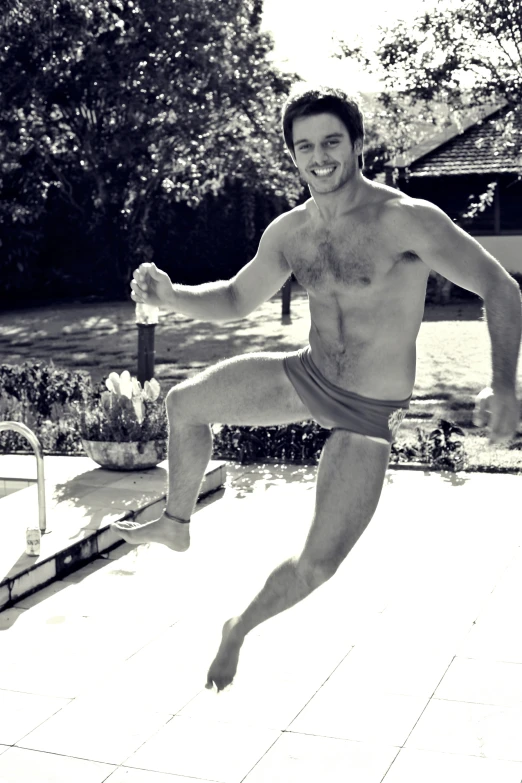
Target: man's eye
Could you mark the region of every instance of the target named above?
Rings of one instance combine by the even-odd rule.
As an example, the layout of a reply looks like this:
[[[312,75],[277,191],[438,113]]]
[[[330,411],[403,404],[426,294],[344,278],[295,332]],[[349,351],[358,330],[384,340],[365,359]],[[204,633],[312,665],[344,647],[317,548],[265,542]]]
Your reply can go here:
[[[335,146],[339,143],[338,140],[330,140],[327,142],[329,146]]]
[[[301,145],[298,149],[298,151],[303,152],[307,151],[309,149],[310,145]]]

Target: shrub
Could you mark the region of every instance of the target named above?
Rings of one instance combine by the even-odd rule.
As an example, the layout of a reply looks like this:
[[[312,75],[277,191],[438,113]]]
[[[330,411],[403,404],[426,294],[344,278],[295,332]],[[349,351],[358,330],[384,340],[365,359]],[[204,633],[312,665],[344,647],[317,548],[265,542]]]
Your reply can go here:
[[[314,422],[307,422],[261,427],[249,427],[222,425],[213,425],[214,441],[214,458],[237,460],[242,463],[254,462],[268,459],[292,462],[318,462],[324,444],[330,435],[330,431],[323,428]]]
[[[39,438],[45,451],[59,453],[80,453],[82,449],[79,432],[73,408],[74,404],[86,401],[96,393],[89,374],[84,371],[71,371],[55,367],[53,363],[33,363],[27,362],[21,365],[0,365],[0,420],[9,420],[23,423],[30,427]],[[23,436],[12,431],[0,432],[0,452],[7,453],[32,451],[30,445]]]
[[[305,422],[297,424],[262,427],[245,427],[224,425],[214,426],[214,458],[238,460],[241,464],[266,460],[277,460],[288,462],[317,464],[323,447],[331,433],[314,422]],[[417,427],[417,443],[398,441],[391,446],[391,462],[421,462],[436,470],[458,471],[463,469],[467,462],[464,446],[458,436],[464,436],[464,432],[453,423],[440,419],[435,429],[428,433]]]
[[[391,461],[396,463],[400,461],[408,462],[415,461],[421,462],[436,470],[458,471],[464,469],[468,460],[464,445],[460,438],[465,436],[464,431],[452,422],[440,419],[437,426],[428,434],[419,427],[416,428],[417,441],[413,443],[405,443],[397,442],[392,445],[391,456]]]
[[[32,414],[44,418],[50,418],[56,410],[56,405],[67,406],[74,402],[84,402],[93,394],[92,379],[87,371],[72,371],[55,367],[53,363],[34,363],[26,362],[21,365],[0,364],[0,393],[14,398],[22,403],[30,406]]]

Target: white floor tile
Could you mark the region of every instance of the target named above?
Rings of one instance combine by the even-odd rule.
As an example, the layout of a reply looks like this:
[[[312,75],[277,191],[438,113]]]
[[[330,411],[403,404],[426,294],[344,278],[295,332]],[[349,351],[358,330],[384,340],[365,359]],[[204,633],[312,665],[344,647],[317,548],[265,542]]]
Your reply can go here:
[[[31,617],[31,610],[27,610],[8,631],[3,632],[0,650],[0,688],[57,697],[72,698],[98,680],[105,670],[118,662],[122,662],[146,643],[148,634],[155,635],[163,625],[153,617],[149,623],[123,622],[111,622],[110,617],[101,618],[62,614],[46,614],[43,606],[37,608],[39,613],[35,619]]]
[[[479,616],[475,624],[456,648],[456,654],[461,657],[495,661],[501,661],[522,664],[522,634],[520,630],[520,607],[516,607],[508,612],[494,612]]]
[[[4,753],[0,755],[0,780],[4,783],[63,783],[104,783],[114,767],[108,764],[60,755],[56,755],[51,752],[36,752],[15,747],[11,747]]]
[[[522,707],[522,663],[507,663],[495,661],[480,660],[456,657],[452,662],[442,681],[438,687],[434,695],[439,699],[488,704],[503,706]]]
[[[0,690],[0,742],[9,745],[13,745],[55,713],[68,704],[69,700],[10,691]]]
[[[398,629],[395,639],[383,637],[377,632],[357,646],[347,655],[333,675],[331,687],[337,687],[341,692],[346,691],[362,693],[378,692],[419,697],[426,701],[430,698],[445,672],[453,656],[449,648],[433,646],[418,639],[404,638]]]
[[[279,736],[279,731],[209,722],[188,718],[174,717],[168,724],[126,761],[127,766],[135,767],[212,780],[218,783],[240,783]]]
[[[139,747],[167,722],[171,716],[158,713],[143,712],[137,704],[135,710],[110,708],[104,705],[102,710],[92,705],[84,705],[79,702],[73,702],[28,735],[18,743],[19,747],[104,762],[111,764],[121,764]]]
[[[406,742],[406,747],[420,749],[477,756],[512,761],[522,761],[522,707],[505,707],[432,699]]]
[[[211,659],[211,646],[203,633],[198,634],[196,628],[187,628],[183,623],[167,630],[120,665],[106,671],[95,686],[78,697],[78,702],[132,710],[138,707],[142,710],[174,715],[196,696],[205,686],[208,667]]]
[[[344,689],[329,680],[290,725],[289,730],[301,733],[340,738],[364,742],[377,742],[383,745],[399,746],[403,744],[422,712],[426,704],[426,698],[379,692],[364,692],[357,690]]]
[[[522,763],[497,760],[475,756],[469,756],[452,753],[443,753],[410,749],[402,749],[381,783],[440,783],[444,781],[448,783],[512,783],[519,783],[522,779]]]
[[[106,783],[212,783],[214,782],[198,778],[181,776],[164,773],[152,772],[148,770],[132,769],[124,766],[119,768],[107,778]]]
[[[321,780],[330,783],[345,783],[350,780],[359,783],[380,783],[384,775],[398,752],[398,748],[287,732],[281,736],[246,778],[244,783],[316,783]]]

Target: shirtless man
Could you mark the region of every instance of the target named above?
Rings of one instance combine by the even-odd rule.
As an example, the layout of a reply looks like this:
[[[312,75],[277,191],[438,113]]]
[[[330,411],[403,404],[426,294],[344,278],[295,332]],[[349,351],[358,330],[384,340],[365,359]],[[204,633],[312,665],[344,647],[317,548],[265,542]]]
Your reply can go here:
[[[437,207],[365,178],[362,172],[363,120],[358,105],[338,89],[302,89],[290,96],[283,110],[283,133],[299,175],[309,187],[311,199],[274,220],[264,232],[256,256],[231,280],[195,286],[172,285],[168,276],[153,264],[141,264],[131,284],[133,301],[167,305],[192,318],[208,321],[231,321],[247,316],[282,287],[292,271],[308,293],[311,321],[309,345],[296,353],[253,353],[220,362],[169,390],[166,400],[169,423],[169,488],[165,513],[152,523],[120,522],[112,526],[128,543],[160,542],[179,552],[189,548],[189,522],[212,447],[210,422],[245,425],[285,424],[312,418],[332,430],[319,461],[313,521],[302,551],[276,568],[252,603],[240,615],[225,622],[221,644],[208,672],[207,687],[221,690],[233,681],[243,640],[254,627],[301,601],[335,573],[373,517],[381,493],[392,442],[410,400],[415,377],[417,336],[423,316],[427,280],[430,268],[483,298],[492,347],[492,380],[488,403],[491,442],[510,440],[520,420],[516,392],[516,372],[521,334],[521,299],[518,285],[496,260]]]

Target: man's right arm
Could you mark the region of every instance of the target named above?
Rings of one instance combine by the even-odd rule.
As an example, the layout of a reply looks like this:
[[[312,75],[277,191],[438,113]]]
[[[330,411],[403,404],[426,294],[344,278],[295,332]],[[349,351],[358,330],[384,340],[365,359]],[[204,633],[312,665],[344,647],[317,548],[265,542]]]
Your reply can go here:
[[[280,226],[285,214],[271,223],[262,236],[256,256],[232,278],[227,281],[217,281],[194,286],[172,284],[168,275],[160,270],[152,263],[143,264],[136,270],[131,284],[133,300],[167,307],[191,318],[207,321],[229,321],[245,317],[262,303],[272,297],[282,286],[288,278],[291,272],[280,248],[284,227]]]
[[[193,286],[173,284],[168,300],[168,305],[178,312],[190,318],[203,321],[222,322],[234,320],[240,317],[237,313],[235,303],[231,289],[230,281],[216,281]]]

